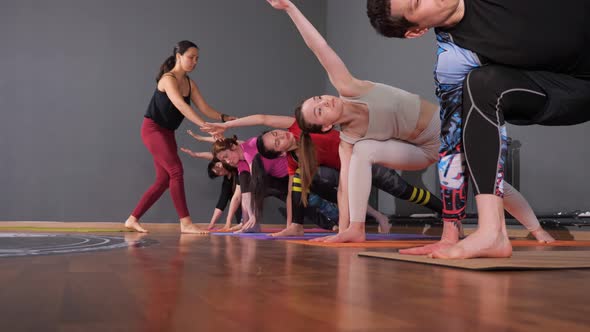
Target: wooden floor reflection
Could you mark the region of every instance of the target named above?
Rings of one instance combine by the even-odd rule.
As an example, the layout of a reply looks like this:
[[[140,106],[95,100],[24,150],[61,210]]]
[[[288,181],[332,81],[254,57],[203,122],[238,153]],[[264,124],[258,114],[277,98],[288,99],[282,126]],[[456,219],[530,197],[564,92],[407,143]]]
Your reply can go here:
[[[588,305],[590,270],[533,271],[523,272],[476,272],[359,257],[355,254],[362,249],[312,247],[278,241],[265,241],[227,236],[210,236],[180,235],[172,231],[157,231],[146,236],[160,243],[146,248],[135,248],[80,254],[11,258],[0,259],[0,331],[16,331],[332,331],[589,331],[590,309]],[[131,233],[125,235],[130,243],[136,240],[139,234]]]

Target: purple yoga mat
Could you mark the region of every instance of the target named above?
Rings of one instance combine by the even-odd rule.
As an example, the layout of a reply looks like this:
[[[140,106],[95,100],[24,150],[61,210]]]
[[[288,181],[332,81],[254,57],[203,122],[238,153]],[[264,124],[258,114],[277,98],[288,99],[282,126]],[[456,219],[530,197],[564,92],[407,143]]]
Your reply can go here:
[[[282,237],[273,237],[266,233],[210,233],[213,235],[223,235],[238,236],[258,239],[263,240],[306,240],[324,236],[334,235],[337,233],[308,233],[302,236]],[[370,233],[365,236],[368,241],[373,240],[410,240],[439,239],[439,236],[431,236],[419,234],[376,234]]]

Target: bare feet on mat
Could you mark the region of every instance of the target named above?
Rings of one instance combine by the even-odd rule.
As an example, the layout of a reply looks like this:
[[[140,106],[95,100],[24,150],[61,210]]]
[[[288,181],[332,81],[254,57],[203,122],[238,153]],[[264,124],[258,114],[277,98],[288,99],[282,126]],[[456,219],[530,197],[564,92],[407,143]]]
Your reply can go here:
[[[406,249],[400,249],[398,252],[405,255],[427,255],[433,252],[440,250],[446,249],[451,247],[457,243],[457,241],[453,241],[441,240],[441,241],[423,246]]]
[[[219,229],[215,229],[209,231],[222,232],[231,232],[232,227],[228,226],[225,226]]]
[[[454,259],[462,259],[483,257],[494,258],[503,258],[510,257],[512,253],[512,247],[508,238],[502,231],[492,232],[480,228],[472,234],[452,247],[438,250],[429,255],[431,258]]]
[[[462,259],[482,257],[503,258],[512,256],[512,247],[507,235],[504,213],[503,199],[495,195],[489,194],[478,194],[476,198],[478,213],[478,229],[466,238],[450,248],[442,249],[433,252],[429,256],[434,258],[453,259]]]
[[[550,243],[555,241],[555,239],[547,232],[544,229],[540,228],[530,232],[536,238],[539,243]]]
[[[336,235],[332,235],[320,237],[315,238],[308,240],[311,242],[326,242],[327,240],[332,238],[336,236],[337,234]]]
[[[398,251],[400,254],[411,255],[427,255],[437,251],[449,248],[456,244],[459,240],[459,236],[463,233],[462,229],[462,225],[460,221],[456,221],[452,222],[450,221],[448,222],[444,222],[443,227],[443,233],[440,241],[435,243],[426,245],[424,246],[406,249],[402,249]]]
[[[352,222],[346,230],[326,239],[322,242],[334,243],[357,242],[366,242],[365,229],[365,223],[361,222]]]
[[[304,234],[304,230],[303,225],[292,222],[291,224],[281,231],[276,233],[270,234],[270,236],[275,237],[279,237],[298,236],[303,236]]]
[[[234,232],[238,231],[243,228],[243,223],[240,223],[230,228],[229,229],[230,232]]]
[[[135,217],[129,217],[125,222],[124,224],[127,229],[133,230],[137,232],[144,233],[148,233],[148,230],[144,229]]]

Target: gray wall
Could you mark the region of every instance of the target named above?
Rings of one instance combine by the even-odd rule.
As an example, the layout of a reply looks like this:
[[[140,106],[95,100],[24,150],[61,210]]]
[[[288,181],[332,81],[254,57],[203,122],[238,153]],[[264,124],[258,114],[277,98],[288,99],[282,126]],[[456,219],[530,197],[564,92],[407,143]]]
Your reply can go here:
[[[220,111],[238,115],[257,113],[291,114],[293,106],[303,98],[325,90],[334,93],[317,61],[304,45],[289,19],[282,13],[274,11],[262,0],[237,1],[193,0],[173,0],[164,2],[152,0],[104,1],[99,2],[67,0],[44,1],[6,0],[0,6],[0,105],[3,114],[0,124],[0,150],[3,154],[0,168],[0,220],[118,221],[126,218],[154,177],[151,158],[141,142],[139,132],[142,116],[155,86],[154,75],[159,65],[170,53],[175,42],[182,39],[194,40],[201,48],[201,60],[192,76],[208,102]],[[365,1],[353,0],[297,1],[301,9],[328,39],[356,76],[401,87],[434,101],[432,77],[434,46],[432,35],[419,40],[390,40],[379,37],[372,30],[365,15]],[[590,208],[589,180],[583,169],[590,160],[588,146],[590,124],[567,128],[509,127],[510,134],[521,142],[521,190],[539,213]],[[205,162],[181,156],[184,162],[187,196],[192,216],[198,221],[207,221],[218,194],[220,182],[209,180],[204,173]],[[176,216],[169,195],[165,195],[144,217],[147,221],[176,222]],[[403,174],[409,181],[437,192],[434,167],[424,172]],[[415,207],[381,194],[380,209],[389,213],[419,212]],[[186,122],[177,133],[179,145],[202,151],[210,147],[187,138],[183,131],[195,127]],[[277,202],[269,202],[265,221],[281,221],[276,212]],[[260,127],[235,131],[242,139],[259,133]]]
[[[0,125],[0,150],[3,156],[0,165],[0,220],[122,221],[126,218],[154,178],[152,161],[139,136],[142,117],[155,86],[154,76],[161,63],[172,51],[177,40],[190,39],[201,47],[200,61],[191,77],[197,82],[205,99],[219,111],[240,116],[256,113],[291,114],[293,106],[303,97],[324,89],[324,78],[317,62],[307,50],[287,17],[273,9],[263,0],[235,1],[201,0],[157,0],[95,1],[63,0],[46,1],[4,0],[0,6],[0,103],[2,110]],[[206,162],[183,156],[189,208],[195,221],[208,221],[220,189],[220,180],[210,181],[205,172]],[[148,221],[176,222],[177,217],[168,193],[143,218]],[[302,10],[324,31],[325,1],[302,2]],[[210,146],[190,140],[183,132],[194,126],[186,121],[177,133],[179,145],[198,150],[208,150]],[[258,134],[262,128],[235,131],[241,139]],[[279,220],[275,210],[280,204],[272,203],[267,216],[269,220]]]
[[[333,46],[356,77],[390,84],[418,94],[431,101],[435,101],[432,73],[435,59],[435,45],[433,32],[418,40],[400,40],[383,38],[377,35],[370,25],[366,16],[366,1],[354,0],[327,0],[327,32],[329,43]],[[557,128],[508,126],[509,136],[521,142],[520,157],[520,189],[537,213],[546,213],[581,209],[590,210],[590,178],[585,170],[590,162],[590,149],[587,144],[590,139],[590,123],[578,126]],[[396,201],[389,195],[380,194],[379,210],[390,213],[395,212],[403,214],[416,211],[415,207]],[[428,188],[437,192],[435,169],[431,167],[424,173],[404,172],[404,177],[414,184],[424,183]],[[325,87],[330,93],[334,92],[328,80]]]

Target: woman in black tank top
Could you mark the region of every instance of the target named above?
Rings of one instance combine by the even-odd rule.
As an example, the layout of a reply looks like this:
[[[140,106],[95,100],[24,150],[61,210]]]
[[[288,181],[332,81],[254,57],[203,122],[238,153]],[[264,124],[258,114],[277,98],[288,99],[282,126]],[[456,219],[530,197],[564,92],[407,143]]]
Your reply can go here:
[[[138,204],[124,224],[128,228],[140,232],[147,232],[138,221],[141,217],[160,197],[169,188],[175,208],[178,214],[182,233],[204,233],[208,232],[193,224],[187,208],[184,188],[183,167],[177,152],[178,148],[175,140],[174,131],[178,128],[185,117],[197,125],[201,126],[205,122],[190,105],[191,100],[203,114],[210,118],[223,121],[232,118],[218,112],[206,103],[196,85],[186,74],[195,69],[199,54],[198,46],[189,41],[181,41],[175,46],[173,54],[161,65],[160,70],[156,79],[157,85],[145,115],[141,131],[142,140],[153,157],[156,171],[156,180],[144,194]]]

